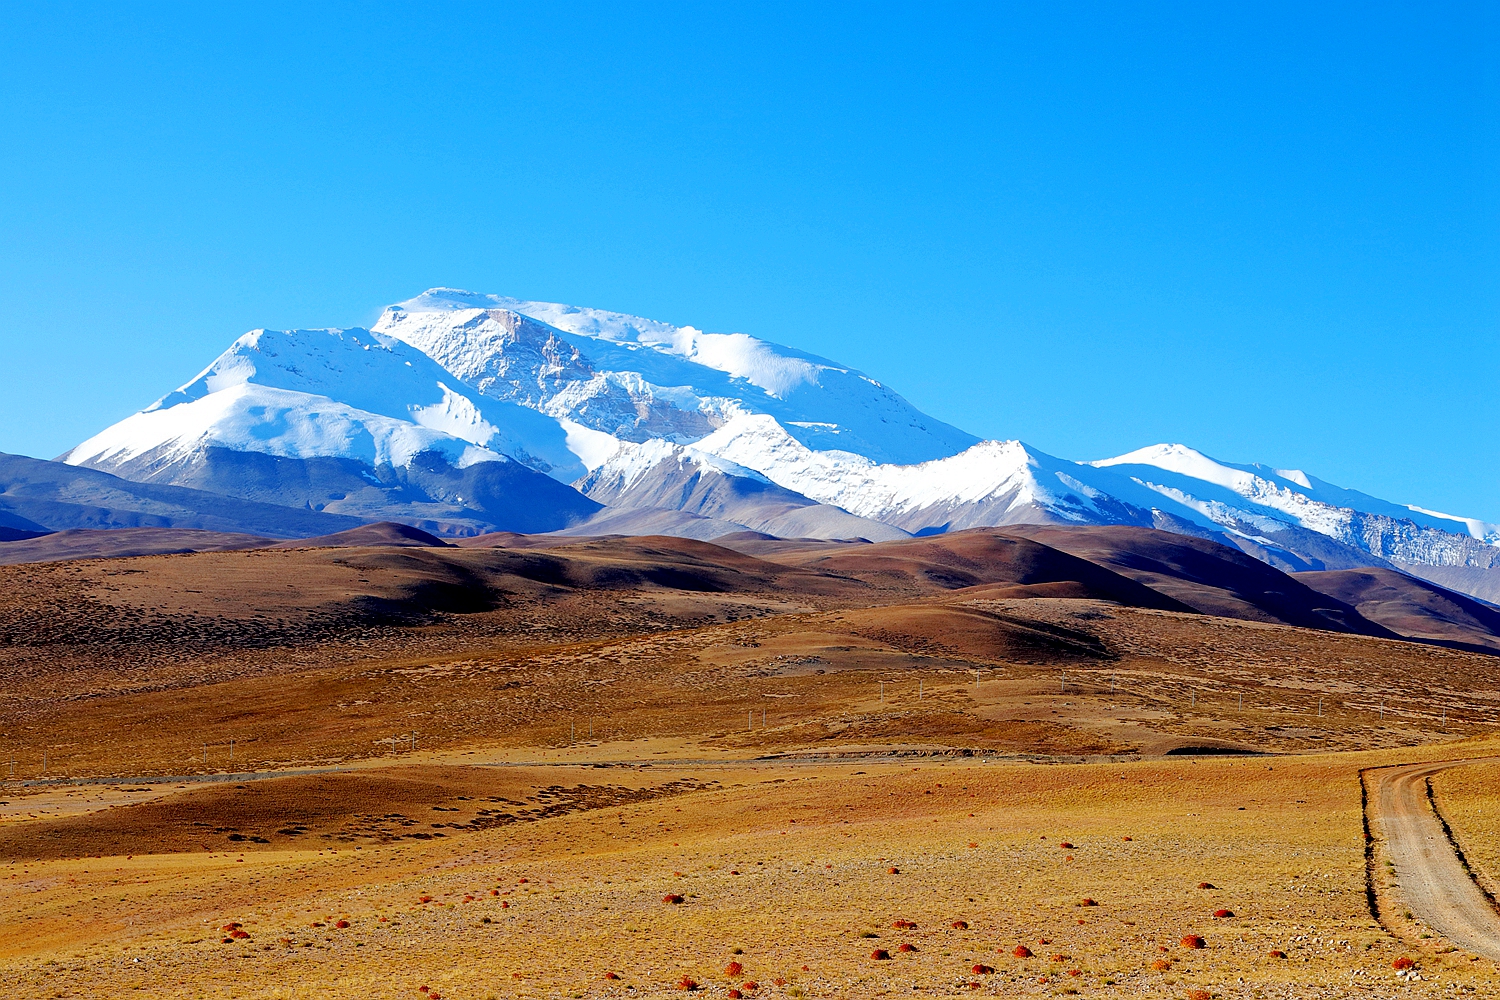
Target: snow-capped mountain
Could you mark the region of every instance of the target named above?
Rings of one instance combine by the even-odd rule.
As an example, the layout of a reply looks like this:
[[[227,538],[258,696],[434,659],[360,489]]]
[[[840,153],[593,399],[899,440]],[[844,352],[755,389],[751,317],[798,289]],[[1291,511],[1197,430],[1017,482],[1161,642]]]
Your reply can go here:
[[[749,529],[782,536],[876,539],[1017,523],[1142,525],[1218,539],[1288,571],[1390,565],[1492,600],[1500,597],[1500,527],[1346,491],[1298,471],[1219,462],[1182,445],[1157,445],[1111,459],[1083,463],[1053,457],[1018,441],[983,441],[918,411],[891,388],[845,365],[739,333],[713,333],[618,313],[439,288],[386,309],[373,330],[258,331],[245,335],[191,383],[70,451],[63,460],[140,481],[197,487],[255,500],[365,516],[397,517],[436,531],[466,532],[504,525],[518,530],[665,531],[708,537]]]
[[[90,466],[141,481],[173,477],[173,468],[193,461],[205,448],[216,447],[293,458],[350,457],[371,465],[406,465],[417,453],[439,453],[460,469],[479,462],[514,460],[568,482],[584,472],[559,425],[522,406],[484,399],[423,353],[392,337],[359,329],[333,330],[253,331],[244,335],[189,383],[69,451],[63,461]]]
[[[707,333],[623,314],[443,289],[435,289],[386,310],[373,329],[406,340],[487,396],[517,402],[623,441],[640,442],[657,438],[681,444],[694,442],[742,413],[768,414],[793,437],[811,449],[846,451],[884,462],[914,463],[948,455],[975,443],[977,438],[922,413],[889,387],[844,365],[742,334]]]
[[[483,397],[425,355],[395,338],[361,329],[335,330],[253,331],[241,337],[191,382],[70,450],[60,460],[140,482],[189,486],[249,499],[369,517],[402,515],[425,526],[464,532],[505,524],[562,527],[598,509],[564,485],[586,471],[568,445],[566,431],[558,422],[523,406]],[[524,499],[564,511],[560,516],[534,516],[516,505]]]

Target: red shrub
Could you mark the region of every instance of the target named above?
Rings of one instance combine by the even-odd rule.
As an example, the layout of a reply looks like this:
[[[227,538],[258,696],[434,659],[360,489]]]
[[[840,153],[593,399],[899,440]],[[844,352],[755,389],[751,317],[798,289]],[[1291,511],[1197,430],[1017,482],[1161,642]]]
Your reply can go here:
[[[918,950],[913,944],[905,943],[905,942],[898,946],[898,952],[905,953],[912,953]]]
[[[1230,909],[1220,909],[1214,911],[1213,917],[1222,919],[1235,917],[1235,914]]]
[[[685,903],[685,898],[679,894],[669,894],[662,897],[662,903],[672,905],[679,905]]]
[[[1065,849],[1070,850],[1074,849],[1074,845],[1067,841],[1063,841],[1058,844],[1060,849]]]
[[[236,940],[244,940],[249,939],[251,935],[246,931],[237,929],[230,933],[230,937]]]
[[[1017,945],[1014,949],[1012,953],[1016,958],[1027,958],[1032,957],[1033,953],[1029,948],[1023,945]]]
[[[1186,993],[1187,1000],[1212,1000],[1212,995],[1209,991],[1201,989],[1192,989]]]
[[[1067,960],[1068,956],[1061,954],[1055,954],[1050,957],[1050,961],[1058,964]]]
[[[430,987],[426,985],[418,987],[418,992],[425,993],[430,993]]]
[[[896,929],[916,929],[917,925],[915,922],[904,919],[899,919],[893,922],[892,927]]]
[[[423,895],[419,897],[419,903],[424,904],[428,903],[432,901],[432,897],[428,895]]]
[[[731,1000],[741,1000],[743,994],[738,988],[730,988],[727,993],[727,997]]]
[[[619,975],[611,971],[604,973],[602,979],[615,981],[620,979]]]
[[[679,981],[675,987],[680,991],[695,991],[699,988],[699,984],[694,980],[685,974]]]
[[[1214,884],[1207,882],[1200,882],[1197,887],[1201,890],[1212,890],[1217,888]]]
[[[899,867],[891,866],[888,870],[888,874],[896,875],[901,873]]]
[[[1271,958],[1285,959],[1287,956],[1285,952],[1280,950],[1271,950],[1268,954]]]
[[[743,973],[744,969],[743,965],[737,961],[731,961],[725,968],[724,972],[727,977],[733,978],[737,978]]]
[[[501,900],[501,908],[509,908],[509,901]]]
[[[876,949],[871,952],[870,957],[873,960],[879,961],[888,960],[891,958],[889,952],[883,949]]]
[[[965,930],[969,929],[969,925],[967,921],[961,920],[952,921],[951,928],[957,930]]]
[[[1123,836],[1121,841],[1128,842],[1133,841],[1133,837],[1129,836]]]
[[[758,981],[751,980],[743,983],[741,989],[752,992],[758,990],[759,986]]]
[[[786,979],[779,977],[773,979],[773,984],[777,986],[782,986],[786,985]]]
[[[1085,907],[1095,907],[1099,905],[1093,898],[1084,898],[1079,905]]]
[[[336,929],[347,929],[350,925],[348,920],[340,919],[334,925]]]
[[[1043,945],[1052,943],[1050,939],[1044,938],[1040,938],[1037,943]]]
[[[1203,937],[1196,935],[1187,935],[1182,938],[1180,942],[1182,947],[1190,949],[1201,949],[1205,947],[1206,943]]]
[[[1415,966],[1415,962],[1410,957],[1402,956],[1395,959],[1392,963],[1392,967],[1398,971],[1410,969]]]
[[[489,895],[496,898],[499,894],[499,890],[490,890]]]
[[[976,975],[985,975],[994,974],[995,968],[983,964],[976,964],[971,968],[971,972]]]
[[[1069,976],[1077,977],[1082,975],[1082,970],[1076,969],[1072,969],[1067,971]]]
[[[1164,959],[1157,959],[1152,962],[1150,967],[1156,971],[1165,971],[1171,968],[1172,963],[1168,960]]]

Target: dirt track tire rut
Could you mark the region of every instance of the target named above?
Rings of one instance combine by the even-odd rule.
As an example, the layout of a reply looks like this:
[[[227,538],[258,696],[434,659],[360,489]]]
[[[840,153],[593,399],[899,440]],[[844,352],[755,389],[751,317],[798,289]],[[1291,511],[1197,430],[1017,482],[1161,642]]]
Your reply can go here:
[[[1429,778],[1448,768],[1500,759],[1488,758],[1397,766],[1367,772],[1370,785],[1367,807],[1373,811],[1371,826],[1381,834],[1388,858],[1395,867],[1399,892],[1408,909],[1459,948],[1500,961],[1500,912],[1475,882],[1436,811],[1428,790]]]

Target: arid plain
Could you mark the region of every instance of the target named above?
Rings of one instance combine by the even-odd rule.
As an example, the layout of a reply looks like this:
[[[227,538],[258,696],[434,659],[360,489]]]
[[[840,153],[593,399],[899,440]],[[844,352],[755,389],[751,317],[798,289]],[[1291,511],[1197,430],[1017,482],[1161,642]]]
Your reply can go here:
[[[1407,899],[1407,858],[1386,845],[1378,803],[1384,769],[1426,761],[1475,760],[1423,780],[1478,886],[1500,886],[1498,658],[1467,641],[1425,642],[1300,626],[1290,604],[1250,600],[1245,581],[1176,578],[1155,588],[1017,532],[983,531],[879,545],[486,536],[442,549],[376,533],[334,544],[0,566],[0,734],[6,753],[0,831],[0,984],[25,995],[510,997],[679,995],[685,987],[709,996],[1050,995],[1185,997],[1444,996],[1500,992],[1497,954],[1456,946]]]

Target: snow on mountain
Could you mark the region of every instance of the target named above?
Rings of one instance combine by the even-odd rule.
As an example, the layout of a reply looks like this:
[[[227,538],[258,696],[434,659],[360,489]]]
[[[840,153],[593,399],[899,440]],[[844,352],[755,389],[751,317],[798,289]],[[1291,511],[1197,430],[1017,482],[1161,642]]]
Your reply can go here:
[[[757,472],[694,447],[677,445],[658,439],[637,444],[625,442],[612,457],[576,485],[587,497],[613,508],[647,508],[676,510],[716,521],[726,526],[719,534],[745,529],[783,537],[886,540],[908,537],[908,533],[888,523],[862,518],[833,505],[818,503],[801,494],[778,485]]]
[[[1150,508],[1135,507],[1083,481],[1089,474],[1076,464],[1053,458],[1016,441],[983,441],[955,455],[912,465],[883,464],[845,452],[813,451],[786,431],[773,417],[746,413],[696,443],[694,448],[755,471],[781,486],[818,501],[843,508],[859,516],[892,524],[912,532],[1019,523],[1152,524]]]
[[[62,461],[110,471],[140,481],[171,481],[177,469],[210,447],[299,459],[335,457],[356,460],[371,466],[407,466],[418,454],[437,453],[459,470],[479,462],[516,461],[565,482],[579,477],[585,468],[568,447],[567,432],[558,422],[519,405],[483,398],[421,352],[392,337],[359,329],[335,330],[254,331],[243,336],[190,383],[72,449]]]
[[[1220,462],[1181,444],[1160,444],[1089,464],[1096,468],[1110,470],[1159,495],[1158,503],[1165,509],[1217,525],[1246,536],[1275,543],[1292,528],[1303,528],[1380,559],[1415,565],[1489,567],[1500,562],[1500,526],[1399,505],[1324,482],[1297,470],[1279,470],[1259,465],[1237,465]]]
[[[1215,538],[1289,571],[1391,564],[1476,594],[1500,593],[1500,526],[1369,497],[1293,470],[1221,462],[1181,445],[1158,445],[1095,462],[1066,462],[1016,441],[984,441],[923,414],[889,387],[845,365],[740,333],[714,333],[613,312],[438,288],[386,309],[374,329],[255,331],[241,338],[191,383],[72,449],[63,460],[139,481],[189,486],[253,500],[372,518],[394,517],[450,534],[524,525],[524,530],[667,529],[707,537],[747,527],[773,535],[874,538],[1019,523],[1144,525]]]
[[[640,442],[656,438],[688,444],[743,414],[770,414],[792,436],[810,449],[846,451],[877,461],[911,463],[951,455],[975,443],[976,438],[921,413],[893,390],[864,374],[831,361],[739,333],[709,333],[618,313],[438,288],[387,309],[373,329],[411,343],[487,396],[513,401],[623,440]]]

